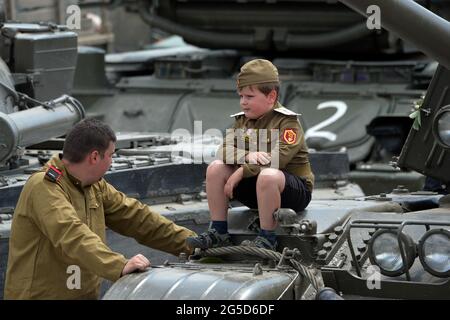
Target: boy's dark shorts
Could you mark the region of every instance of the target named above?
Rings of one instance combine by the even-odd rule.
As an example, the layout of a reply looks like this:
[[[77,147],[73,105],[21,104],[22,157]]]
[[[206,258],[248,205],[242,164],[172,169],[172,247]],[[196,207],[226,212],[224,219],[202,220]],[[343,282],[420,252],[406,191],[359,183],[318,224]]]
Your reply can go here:
[[[297,212],[304,210],[311,200],[311,192],[308,190],[305,179],[294,175],[281,169],[285,176],[285,187],[281,195],[281,208],[290,208]],[[234,188],[233,193],[234,199],[237,200],[246,206],[252,209],[258,209],[256,187],[257,176],[253,177],[242,179],[238,185]]]

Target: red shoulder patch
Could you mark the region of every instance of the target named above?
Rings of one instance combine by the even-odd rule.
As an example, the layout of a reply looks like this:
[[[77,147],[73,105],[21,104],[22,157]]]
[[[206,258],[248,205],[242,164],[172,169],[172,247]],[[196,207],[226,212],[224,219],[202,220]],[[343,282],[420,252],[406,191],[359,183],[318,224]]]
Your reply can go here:
[[[49,167],[46,172],[44,178],[54,183],[55,183],[59,181],[62,175],[62,171],[56,167],[52,165],[49,165]]]
[[[283,141],[288,144],[292,144],[296,143],[297,139],[297,135],[296,130],[291,128],[288,128],[284,130],[282,137],[283,137]]]

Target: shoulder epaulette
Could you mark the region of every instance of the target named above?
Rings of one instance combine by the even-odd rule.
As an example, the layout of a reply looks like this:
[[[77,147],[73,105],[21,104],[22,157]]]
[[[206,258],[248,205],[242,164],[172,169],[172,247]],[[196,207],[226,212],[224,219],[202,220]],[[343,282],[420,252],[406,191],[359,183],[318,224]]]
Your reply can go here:
[[[45,174],[44,178],[54,183],[58,182],[60,179],[62,175],[62,171],[56,167],[52,165],[51,164],[45,173]]]
[[[235,114],[230,115],[230,117],[234,117],[242,115],[244,115],[244,112],[240,112]]]
[[[281,108],[277,108],[273,109],[273,110],[285,115],[294,116],[301,116],[301,114],[295,112],[288,109],[284,107],[279,107]]]

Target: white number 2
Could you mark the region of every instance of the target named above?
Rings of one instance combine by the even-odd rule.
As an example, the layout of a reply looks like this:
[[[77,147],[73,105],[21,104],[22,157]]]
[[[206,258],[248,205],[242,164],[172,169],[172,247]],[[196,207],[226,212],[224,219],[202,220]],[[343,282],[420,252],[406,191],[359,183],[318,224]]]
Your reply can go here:
[[[319,110],[327,108],[336,108],[336,112],[332,116],[327,119],[308,129],[305,133],[305,139],[313,137],[319,137],[327,139],[331,141],[335,141],[337,137],[336,134],[329,131],[318,131],[321,129],[335,122],[345,114],[348,108],[346,103],[342,101],[328,101],[319,104],[317,108]]]

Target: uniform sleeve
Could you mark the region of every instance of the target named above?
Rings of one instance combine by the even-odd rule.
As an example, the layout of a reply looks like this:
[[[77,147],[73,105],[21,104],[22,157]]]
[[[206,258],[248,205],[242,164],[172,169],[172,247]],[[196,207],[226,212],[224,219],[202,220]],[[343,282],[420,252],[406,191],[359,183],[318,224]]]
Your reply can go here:
[[[288,164],[300,150],[304,144],[304,134],[297,117],[291,116],[283,121],[280,127],[279,146],[279,168],[281,169],[286,168]]]
[[[123,255],[111,251],[103,242],[100,237],[88,228],[88,226],[81,221],[63,189],[57,184],[44,180],[41,188],[35,188],[30,195],[32,202],[31,217],[44,235],[45,235],[55,248],[61,251],[78,265],[93,272],[99,276],[115,282],[121,275],[121,273],[127,261]]]
[[[246,164],[242,166],[243,168],[243,178],[247,178],[255,176],[259,174],[262,168],[269,167],[271,166],[263,166],[255,164]]]
[[[225,137],[222,143],[219,147],[217,153],[217,158],[221,160],[226,164],[234,165],[241,164],[245,163],[245,158],[248,153],[245,149],[238,149],[235,143],[236,139],[236,135],[239,134],[240,127],[241,127],[240,123],[241,119],[236,119],[234,124],[231,128],[227,129]]]
[[[141,244],[176,255],[182,252],[192,254],[192,249],[187,245],[185,241],[187,237],[197,235],[193,231],[175,224],[174,222],[151,210],[149,206],[142,203],[135,199],[129,197],[118,191],[111,185],[103,181],[103,202],[105,214],[106,225],[115,231],[123,235],[135,238]]]
[[[256,164],[247,164],[243,165],[243,177],[246,178],[258,175],[263,168],[268,168],[270,167],[278,169],[284,169],[293,158],[300,150],[304,141],[304,136],[303,131],[296,117],[291,116],[286,118],[281,122],[278,140],[278,148],[272,140],[272,146],[271,154],[272,160],[271,164],[264,166]]]

